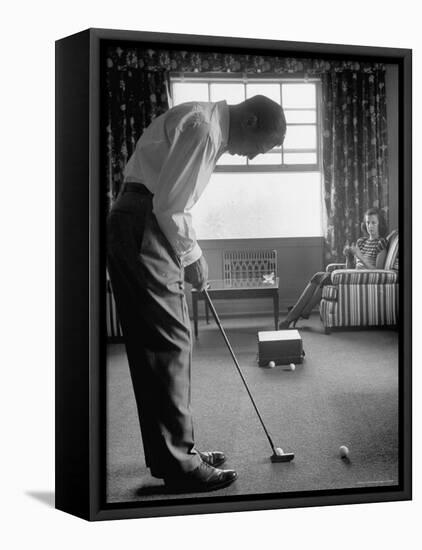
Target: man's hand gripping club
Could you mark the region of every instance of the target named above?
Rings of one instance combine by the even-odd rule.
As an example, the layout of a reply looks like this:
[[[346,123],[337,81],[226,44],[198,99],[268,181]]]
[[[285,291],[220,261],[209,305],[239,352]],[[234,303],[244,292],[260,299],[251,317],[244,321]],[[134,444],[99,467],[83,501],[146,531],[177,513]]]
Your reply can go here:
[[[208,266],[203,254],[199,259],[193,263],[185,267],[184,276],[185,281],[191,284],[195,289],[199,291],[203,291],[207,287],[208,275]]]

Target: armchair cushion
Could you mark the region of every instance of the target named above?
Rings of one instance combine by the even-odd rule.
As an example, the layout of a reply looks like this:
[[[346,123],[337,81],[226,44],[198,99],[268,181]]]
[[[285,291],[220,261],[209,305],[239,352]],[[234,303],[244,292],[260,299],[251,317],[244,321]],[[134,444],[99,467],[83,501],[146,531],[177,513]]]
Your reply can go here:
[[[335,302],[337,300],[338,292],[338,288],[337,286],[327,285],[322,288],[322,297],[325,301],[326,300]]]

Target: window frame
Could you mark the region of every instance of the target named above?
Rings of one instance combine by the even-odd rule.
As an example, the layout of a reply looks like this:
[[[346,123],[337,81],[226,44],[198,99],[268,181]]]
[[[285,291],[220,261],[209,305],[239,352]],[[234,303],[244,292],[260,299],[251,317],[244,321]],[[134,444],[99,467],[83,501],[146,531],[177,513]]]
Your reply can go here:
[[[284,75],[270,74],[249,76],[243,73],[223,73],[191,72],[180,73],[170,72],[170,79],[169,92],[171,107],[173,95],[173,84],[183,82],[203,82],[208,84],[208,97],[210,97],[210,90],[211,84],[221,81],[237,83],[244,82],[246,98],[246,84],[264,83],[280,85],[280,98],[282,102],[282,83],[315,83],[316,101],[316,123],[289,123],[288,126],[307,126],[311,125],[316,127],[316,149],[289,149],[285,152],[283,147],[275,149],[274,153],[316,153],[316,163],[310,164],[250,164],[247,158],[245,164],[217,164],[213,171],[217,173],[243,173],[282,172],[320,172],[322,168],[322,106],[321,79],[316,77],[309,78],[304,75]],[[299,112],[302,108],[292,109]]]

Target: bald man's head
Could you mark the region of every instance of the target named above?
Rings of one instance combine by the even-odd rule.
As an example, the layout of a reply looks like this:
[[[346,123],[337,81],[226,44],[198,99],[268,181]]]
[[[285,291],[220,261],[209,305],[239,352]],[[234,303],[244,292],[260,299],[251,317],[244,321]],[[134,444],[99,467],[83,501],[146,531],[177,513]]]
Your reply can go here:
[[[229,106],[230,114],[230,125],[228,145],[228,153],[246,156],[250,159],[254,158],[258,154],[264,153],[276,146],[280,146],[283,144],[286,131],[286,121],[282,107],[277,103],[262,95],[257,95],[237,105]]]

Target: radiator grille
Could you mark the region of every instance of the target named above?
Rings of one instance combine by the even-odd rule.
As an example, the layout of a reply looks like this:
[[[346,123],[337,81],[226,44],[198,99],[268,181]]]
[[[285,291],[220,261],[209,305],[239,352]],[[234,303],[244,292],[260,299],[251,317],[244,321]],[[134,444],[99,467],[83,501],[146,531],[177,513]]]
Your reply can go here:
[[[274,279],[277,275],[277,255],[276,250],[267,250],[260,249],[256,250],[234,250],[224,251],[223,256],[224,282],[229,285],[234,285],[238,282],[256,282]]]

